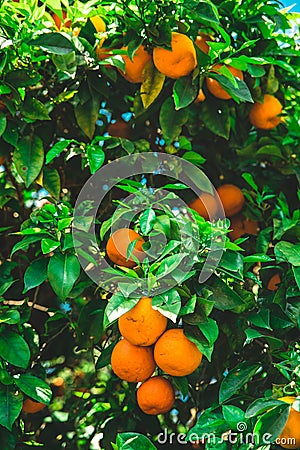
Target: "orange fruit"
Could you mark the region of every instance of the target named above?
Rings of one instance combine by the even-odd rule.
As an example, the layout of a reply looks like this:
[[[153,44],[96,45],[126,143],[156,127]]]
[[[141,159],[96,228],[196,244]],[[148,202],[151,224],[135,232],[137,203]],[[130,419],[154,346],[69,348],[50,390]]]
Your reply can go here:
[[[210,212],[211,219],[215,218],[216,215],[218,211],[218,205],[217,201],[212,195],[207,193],[202,193],[199,198],[194,199],[188,206],[195,211],[206,220],[210,220],[209,214]]]
[[[216,97],[220,99],[227,100],[233,97],[221,86],[219,82],[212,78],[207,78],[206,81],[207,87],[210,92]],[[228,70],[232,73],[233,76],[240,79],[241,80],[243,80],[243,73],[242,71],[231,66],[226,66]],[[212,69],[213,72],[220,73],[219,69],[224,65],[221,64],[216,64]]]
[[[109,125],[107,130],[110,136],[122,138],[130,139],[132,130],[129,123],[128,123],[123,120],[117,120],[116,122],[112,123]]]
[[[213,36],[207,34],[202,32],[199,32],[197,38],[196,36],[195,44],[199,47],[201,51],[207,54],[209,53],[209,48],[210,50],[209,44],[208,46],[207,41],[212,42],[213,40]]]
[[[290,413],[287,421],[282,432],[281,433],[278,439],[280,440],[280,446],[287,449],[296,449],[300,448],[300,412],[295,409],[291,405]],[[287,396],[277,399],[292,405],[295,401],[297,397],[291,396]]]
[[[128,81],[132,83],[143,83],[143,71],[147,62],[151,59],[151,55],[145,50],[144,46],[139,46],[134,55],[132,61],[128,55],[122,55],[125,65],[125,72],[120,71],[121,75]],[[121,50],[127,50],[127,47],[122,47]]]
[[[136,305],[136,306],[119,318],[118,322],[120,333],[132,344],[140,346],[149,346],[155,343],[159,337],[165,330],[167,326],[167,318],[158,311],[152,308],[152,299],[147,297],[142,297]]]
[[[278,290],[278,285],[281,281],[280,275],[278,273],[274,275],[273,275],[269,281],[267,287],[267,289],[271,291],[275,291]]]
[[[26,399],[23,403],[22,410],[26,413],[36,413],[40,411],[46,407],[46,405],[40,402],[37,402],[30,399]]]
[[[0,165],[3,165],[6,159],[6,157],[4,156],[0,156]]]
[[[64,394],[65,388],[65,382],[63,378],[61,377],[57,377],[52,381],[51,386],[52,384],[53,393],[54,397],[62,396]]]
[[[245,202],[245,198],[240,188],[232,184],[225,184],[220,186],[217,190],[221,202],[223,206],[226,217],[231,217],[235,215],[240,212],[243,207]]]
[[[129,244],[137,239],[135,246],[133,250],[132,255],[136,257],[141,263],[146,255],[142,249],[142,246],[145,241],[140,235],[133,230],[128,228],[121,228],[113,233],[110,237],[107,243],[106,248],[106,252],[109,259],[114,263],[118,265],[130,268],[134,268],[137,264],[131,256],[127,261],[127,251]]]
[[[171,50],[166,49],[159,47],[154,48],[153,53],[153,58],[154,64],[158,70],[160,72],[168,77],[175,79],[188,75],[194,70],[197,64],[196,53],[192,40],[184,34],[173,32],[171,42]]]
[[[167,413],[173,406],[175,402],[175,393],[172,384],[165,378],[161,376],[155,376],[150,378],[141,384],[137,391],[137,402],[141,410],[145,413],[151,415],[155,415]]]
[[[144,347],[133,345],[125,339],[121,339],[113,349],[111,357],[111,364],[113,372],[121,379],[130,382],[139,382],[144,381],[151,376],[155,369],[156,365],[153,356],[153,351],[151,347]]]
[[[232,241],[233,241],[239,238],[245,234],[257,235],[258,233],[258,223],[254,220],[249,219],[247,218],[242,214],[238,214],[231,218],[231,223],[230,227],[232,231],[230,232],[229,236]]]
[[[168,330],[159,338],[154,347],[154,358],[160,369],[170,375],[177,376],[185,376],[191,374],[200,365],[202,358],[202,353],[198,350],[197,346],[186,337],[182,328]]]
[[[279,100],[275,97],[273,95],[265,94],[263,99],[263,103],[255,102],[250,111],[249,116],[249,120],[252,125],[257,128],[267,130],[275,128],[281,121],[280,115],[282,112],[282,106]]]
[[[200,89],[196,98],[194,101],[195,104],[202,102],[204,102],[206,98],[206,97],[202,89]]]

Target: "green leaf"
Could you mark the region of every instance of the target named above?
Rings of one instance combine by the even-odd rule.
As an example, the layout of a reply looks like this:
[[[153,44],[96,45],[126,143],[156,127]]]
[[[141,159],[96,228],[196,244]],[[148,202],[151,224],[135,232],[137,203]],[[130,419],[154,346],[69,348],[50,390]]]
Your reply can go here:
[[[198,348],[209,361],[211,361],[211,357],[214,349],[214,343],[218,337],[219,331],[216,321],[208,317],[205,322],[200,322],[198,325],[198,330],[194,327],[189,327],[187,331],[187,335],[190,340],[196,344]]]
[[[175,323],[181,308],[181,299],[179,293],[174,289],[170,290],[162,294],[152,297],[152,307],[157,310],[168,318]]]
[[[100,146],[92,145],[88,145],[86,149],[86,152],[89,165],[91,173],[94,174],[103,164],[105,160],[105,154],[101,147]]]
[[[282,402],[278,400],[271,398],[259,398],[254,401],[247,409],[245,413],[245,418],[250,418],[261,414],[276,406],[282,405]]]
[[[5,428],[4,427],[0,427],[0,434],[1,450],[15,450],[17,442],[16,441],[16,437],[14,433],[10,432]]]
[[[16,70],[9,71],[5,77],[5,81],[16,88],[27,87],[35,85],[40,81],[42,77],[39,73],[35,71],[31,71],[23,69],[14,69]]]
[[[72,52],[61,54],[53,54],[52,56],[52,60],[56,67],[63,72],[67,73],[67,74],[71,75],[75,74],[77,69],[76,56],[75,51],[70,51]]]
[[[14,245],[10,256],[12,257],[14,253],[15,253],[20,250],[22,250],[27,251],[31,243],[34,243],[41,240],[43,236],[39,235],[37,236],[35,235],[31,236],[25,236],[22,241],[19,242]]]
[[[173,88],[173,92],[175,107],[176,110],[186,107],[194,101],[197,96],[198,88],[197,84],[193,82],[192,76],[185,76],[176,80]]]
[[[5,330],[0,336],[0,355],[4,360],[17,367],[22,367],[20,368],[26,369],[28,366],[30,358],[30,351],[27,343],[22,336],[14,332]]]
[[[262,338],[266,340],[270,346],[271,350],[277,349],[282,347],[283,346],[283,342],[279,339],[272,336],[266,335],[256,330],[251,328],[246,328],[245,333],[247,338],[245,342],[245,344],[246,344],[250,343],[253,339]]]
[[[96,366],[96,370],[98,370],[102,368],[108,366],[106,365],[110,364],[111,359],[111,355],[114,348],[118,341],[116,339],[116,341],[112,343],[107,347],[102,350],[100,355],[97,361]]]
[[[237,85],[236,87],[227,76],[222,75],[214,72],[210,72],[210,77],[216,79],[221,85],[236,101],[249,102],[253,103],[254,102],[252,98],[251,93],[246,83],[242,80],[236,77],[235,78]]]
[[[104,315],[104,328],[105,328],[115,321],[124,314],[130,310],[136,305],[139,300],[138,298],[130,299],[126,299],[122,294],[118,293],[112,296],[109,301],[106,307]]]
[[[24,277],[24,288],[23,293],[25,293],[31,289],[32,289],[42,284],[47,278],[47,268],[49,260],[48,258],[41,258],[43,259],[39,259],[35,260],[30,264],[26,270]]]
[[[80,265],[78,260],[76,256],[66,253],[64,254],[58,253],[51,257],[48,267],[48,277],[50,284],[54,291],[57,296],[63,300],[65,300],[68,295],[71,291],[74,285],[80,274]]]
[[[81,346],[87,348],[98,343],[101,339],[104,333],[103,326],[104,308],[104,304],[97,299],[91,299],[87,304],[83,306],[80,313],[78,323],[78,334],[79,342]]]
[[[145,66],[143,73],[144,80],[141,85],[140,90],[140,95],[144,108],[147,109],[155,100],[158,96],[162,90],[164,83],[165,79],[165,75],[162,74],[157,70],[152,61],[148,61]]]
[[[256,152],[256,156],[258,157],[265,158],[272,157],[279,158],[285,160],[285,158],[282,154],[281,150],[278,146],[274,145],[266,145],[262,147]]]
[[[25,393],[29,397],[38,402],[45,403],[43,404],[49,405],[52,397],[52,393],[51,389],[47,383],[39,378],[29,374],[23,374],[14,376],[14,381],[21,391]]]
[[[271,330],[273,329],[270,326],[270,310],[268,309],[264,309],[254,314],[249,316],[248,319],[251,323],[257,327]]]
[[[261,366],[258,364],[252,364],[246,361],[244,361],[231,370],[223,380],[220,387],[219,396],[219,402],[223,403],[230,398],[242,388],[255,374]]]
[[[6,115],[4,113],[0,112],[0,135],[1,137],[4,132],[6,128],[7,122]]]
[[[78,103],[75,109],[75,114],[77,122],[79,126],[86,135],[92,140],[94,134],[96,125],[96,121],[98,117],[100,106],[100,96],[96,94],[87,99],[87,100],[84,104]]]
[[[184,109],[177,112],[174,107],[174,103],[172,98],[168,98],[163,104],[160,111],[159,120],[165,140],[169,142],[172,142],[178,138],[181,133],[183,125],[187,122],[188,118],[188,112]]]
[[[22,409],[23,399],[23,395],[20,393],[16,393],[14,386],[4,386],[0,384],[0,425],[1,425],[10,431],[12,430],[12,427],[15,421],[18,417]],[[1,445],[2,447],[2,440]]]
[[[190,162],[196,166],[201,166],[205,163],[206,159],[204,157],[197,153],[193,151],[187,151],[189,152],[185,152],[182,158]]]
[[[213,22],[214,24],[218,24],[219,22],[219,16],[217,7],[211,2],[206,0],[205,2],[201,0],[195,4],[193,4],[193,10],[197,15],[199,19],[202,19],[209,22]]]
[[[30,95],[26,95],[25,101],[21,104],[20,109],[21,113],[25,116],[23,117],[33,120],[51,120],[47,109],[44,104],[37,99],[29,96]]]
[[[39,47],[45,50],[49,53],[60,55],[71,53],[74,49],[71,39],[69,39],[60,33],[55,32],[53,33],[45,33],[39,36],[35,39],[28,42],[28,45]]]
[[[0,314],[0,323],[5,323],[11,325],[12,325],[16,324],[20,322],[20,315],[19,311],[12,309],[4,311]]]
[[[294,277],[297,284],[299,291],[300,289],[300,267],[297,267],[293,266],[292,268]]]
[[[145,436],[135,432],[127,432],[125,433],[121,433],[117,435],[117,439],[116,441],[118,450],[156,450],[156,448],[152,442]]]
[[[292,265],[298,267],[300,266],[300,260],[299,256],[300,252],[300,244],[295,244],[285,241],[281,241],[276,244],[274,250],[276,258],[280,261],[286,261]]]
[[[212,283],[211,286],[214,294],[212,299],[215,301],[215,307],[223,311],[228,310],[232,310],[238,306],[244,305],[243,299],[221,279],[214,275],[210,278]]]
[[[42,168],[44,159],[44,154],[43,143],[41,139],[37,136],[33,135],[23,137],[18,143],[18,145],[15,150],[13,155],[16,167],[18,173],[24,181],[26,187],[29,187],[38,176]]]
[[[228,140],[230,133],[230,119],[229,108],[226,102],[223,102],[215,100],[210,100],[202,103],[199,107],[200,112],[199,115],[200,120],[202,120],[205,126],[213,133]]]
[[[230,429],[236,430],[238,425],[240,422],[244,422],[245,418],[245,414],[243,410],[238,407],[231,405],[223,405],[222,407],[222,411],[224,418],[228,424]]]
[[[53,251],[59,247],[60,246],[60,242],[56,240],[49,238],[43,238],[41,242],[41,246],[42,252],[43,254],[47,254]]]
[[[151,230],[152,230],[154,225],[156,221],[156,216],[155,211],[151,208],[147,208],[141,215],[139,221],[140,226],[142,234],[148,235]]]
[[[43,186],[55,199],[59,199],[60,195],[61,188],[61,184],[59,172],[55,169],[50,169],[46,167],[45,167],[43,171]]]
[[[73,142],[72,140],[61,140],[63,141],[59,141],[52,147],[51,147],[46,156],[46,164],[48,164],[54,159],[62,153],[69,145],[69,144]]]
[[[290,411],[290,405],[282,403],[264,414],[260,416],[254,427],[253,434],[260,437],[260,442],[265,444],[274,442],[280,435],[288,419]],[[268,440],[266,443],[264,438],[268,435]]]

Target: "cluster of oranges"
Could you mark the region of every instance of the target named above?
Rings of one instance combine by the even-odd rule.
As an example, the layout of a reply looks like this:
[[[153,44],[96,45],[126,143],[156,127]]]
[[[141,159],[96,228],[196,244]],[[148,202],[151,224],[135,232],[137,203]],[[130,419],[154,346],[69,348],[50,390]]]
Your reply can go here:
[[[142,83],[144,78],[144,70],[147,63],[152,60],[154,65],[159,72],[170,78],[175,79],[188,75],[197,67],[197,58],[195,46],[199,47],[202,52],[207,54],[210,46],[206,43],[213,40],[212,36],[200,32],[194,43],[188,36],[181,33],[173,32],[171,42],[171,48],[167,49],[160,47],[154,47],[152,56],[143,45],[139,46],[132,59],[126,55],[122,55],[125,65],[125,69],[123,75],[130,83]],[[281,121],[282,106],[278,99],[272,95],[265,94],[261,102],[256,102],[251,109],[249,115],[249,121],[256,128],[269,130],[276,127]],[[218,81],[213,78],[208,77],[206,80],[206,85],[209,92],[214,96],[225,101],[231,99],[231,95],[222,87]],[[220,75],[222,67],[226,68],[236,79],[244,80],[243,71],[229,65],[221,64],[216,64],[212,67],[211,71]],[[105,49],[98,46],[97,53],[100,60],[104,59],[110,55],[109,51],[113,49]],[[201,88],[194,103],[205,101],[205,94]],[[119,50],[127,51],[127,47],[123,47]]]
[[[258,223],[253,220],[247,219],[241,212],[245,203],[245,198],[240,188],[232,184],[224,184],[217,189],[217,193],[222,204],[225,214],[225,216],[231,219],[231,225],[232,231],[230,234],[231,239],[235,240],[245,234],[251,234],[256,235],[258,232]],[[189,207],[193,209],[208,221],[209,218],[214,219],[218,217],[219,204],[215,196],[207,193],[203,193],[189,204]]]
[[[148,297],[142,297],[132,309],[119,318],[118,325],[122,337],[114,347],[111,357],[112,370],[121,379],[128,382],[142,383],[137,390],[137,402],[142,411],[148,414],[161,414],[167,412],[173,407],[175,400],[175,393],[171,382],[163,376],[152,376],[157,366],[168,375],[177,376],[183,376],[191,374],[199,365],[202,359],[202,354],[194,343],[185,336],[183,330],[179,328],[167,329],[168,319],[157,310],[152,307],[152,299]],[[106,252],[109,259],[115,264],[129,268],[135,268],[137,261],[142,262],[145,256],[142,246],[145,241],[138,233],[131,229],[121,228],[111,235],[106,246]],[[135,245],[131,255],[127,255],[128,246],[135,241]]]
[[[112,370],[121,379],[128,382],[142,383],[137,390],[137,402],[143,413],[156,415],[168,412],[173,407],[175,400],[175,393],[171,382],[163,376],[152,376],[157,366],[168,375],[175,376],[185,376],[191,374],[199,365],[202,359],[202,353],[198,350],[197,346],[186,337],[183,330],[179,328],[167,329],[167,318],[152,307],[152,298],[144,297],[137,302],[136,306],[119,318],[118,325],[122,337],[114,347],[111,357]]]

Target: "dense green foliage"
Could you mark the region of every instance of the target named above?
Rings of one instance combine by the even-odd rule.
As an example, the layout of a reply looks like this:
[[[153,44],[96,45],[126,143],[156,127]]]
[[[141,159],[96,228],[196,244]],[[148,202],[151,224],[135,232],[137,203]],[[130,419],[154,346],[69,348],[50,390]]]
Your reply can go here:
[[[297,45],[299,15],[282,10],[279,2],[255,0],[202,1],[186,0],[172,2],[139,0],[100,1],[21,0],[17,2],[2,0],[0,4],[0,155],[1,161],[0,188],[0,450],[24,449],[38,442],[48,449],[133,449],[170,448],[156,443],[159,432],[165,428],[171,433],[213,433],[220,438],[224,432],[254,432],[258,437],[257,445],[224,442],[216,444],[222,450],[259,448],[263,450],[280,448],[275,442],[286,422],[289,407],[275,400],[284,395],[300,395],[300,349],[298,344],[300,321],[300,160],[299,55]],[[181,228],[192,235],[193,231],[185,216],[174,216],[168,205],[156,211],[152,187],[170,199],[175,193],[188,203],[193,197],[192,191],[179,183],[175,166],[173,177],[151,174],[120,181],[108,194],[97,217],[98,255],[103,258],[116,204],[126,216],[123,198],[132,192],[147,205],[146,210],[135,215],[134,228],[146,238],[152,233],[166,236],[168,246],[157,262],[145,262],[136,271],[126,269],[127,277],[153,279],[168,275],[175,278],[178,264],[193,251],[198,253],[190,272],[178,285],[154,298],[154,303],[171,321],[183,323],[187,334],[204,354],[203,362],[191,376],[172,379],[177,391],[175,409],[160,418],[147,416],[140,411],[135,400],[135,385],[120,381],[111,371],[109,365],[111,352],[120,335],[115,320],[137,303],[129,284],[113,295],[96,285],[81,268],[75,252],[71,230],[76,199],[86,180],[105,164],[120,157],[147,152],[160,152],[178,156],[202,169],[216,188],[223,183],[232,183],[242,188],[246,199],[244,214],[259,223],[260,234],[232,242],[226,235],[231,226],[228,219],[211,224],[193,212],[194,227],[200,234],[200,243],[192,238],[179,249]],[[131,58],[142,42],[150,52],[157,46],[170,47],[171,31],[180,31],[195,40],[200,30],[214,36],[209,56],[197,48],[198,65],[192,74],[175,81],[159,74],[152,64],[147,66],[146,80],[141,85],[129,83],[122,75],[126,45]],[[261,99],[265,93],[276,95],[284,107],[282,124],[270,131],[255,130],[247,118],[253,102]],[[198,280],[212,236],[223,235],[225,249],[218,268],[205,283],[199,285]],[[217,99],[207,91],[205,80],[208,73],[222,84],[233,97],[228,101]],[[226,69],[220,75],[208,72],[219,61],[243,70],[244,79],[237,82]],[[124,119],[131,129],[126,137],[111,137],[108,133],[109,124]],[[27,396],[48,406],[36,415],[22,413],[22,403]],[[73,23],[58,30],[52,18],[54,12],[62,17],[62,8]],[[106,23],[106,32],[96,32],[88,18],[99,14]],[[268,282],[275,273],[280,275],[281,283],[276,291],[267,290]],[[110,51],[107,58],[99,61],[96,50],[100,45]],[[201,87],[207,97],[203,103],[193,103]],[[62,393],[53,382],[58,376],[66,380]],[[119,268],[111,275],[121,282],[126,271]],[[82,232],[88,234],[91,222],[82,220]],[[271,433],[268,444],[259,440],[264,433]],[[86,262],[92,264],[96,261],[89,256]]]

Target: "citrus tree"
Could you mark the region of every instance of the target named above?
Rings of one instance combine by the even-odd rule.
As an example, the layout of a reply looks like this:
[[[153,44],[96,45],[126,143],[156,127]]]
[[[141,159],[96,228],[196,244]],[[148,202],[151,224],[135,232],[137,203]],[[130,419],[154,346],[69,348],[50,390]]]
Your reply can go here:
[[[284,9],[279,1],[187,1],[120,0],[114,1],[6,0],[0,1],[0,141],[0,301],[0,450],[24,449],[33,446],[55,449],[137,449],[184,448],[262,450],[300,447],[300,359],[299,336],[300,279],[299,138],[299,15]]]

